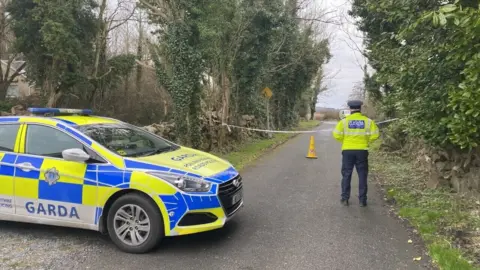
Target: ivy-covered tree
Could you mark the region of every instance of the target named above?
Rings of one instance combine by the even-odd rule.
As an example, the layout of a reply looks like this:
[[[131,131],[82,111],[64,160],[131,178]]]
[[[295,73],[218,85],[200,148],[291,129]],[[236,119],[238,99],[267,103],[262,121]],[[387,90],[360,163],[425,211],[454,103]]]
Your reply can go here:
[[[246,29],[234,64],[233,71],[237,88],[234,93],[233,99],[238,107],[238,114],[248,113],[264,119],[266,118],[265,100],[261,95],[261,90],[266,87],[272,88],[274,95],[270,102],[270,110],[272,122],[276,128],[285,128],[296,123],[298,116],[298,111],[304,101],[302,97],[305,92],[309,91],[314,79],[320,68],[328,59],[329,55],[328,44],[327,40],[317,40],[311,28],[299,23],[296,14],[296,1],[290,1],[286,4],[282,1],[241,1],[244,16],[251,16],[251,22]]]
[[[196,7],[200,6],[201,1],[180,0],[175,2],[175,5],[170,5],[169,1],[157,0],[141,0],[142,6],[149,11],[151,21],[157,24],[160,29],[157,33],[160,41],[159,47],[154,59],[157,71],[157,76],[161,84],[165,87],[172,97],[174,104],[176,130],[180,143],[190,144],[194,147],[199,147],[201,143],[200,128],[200,107],[201,87],[200,83],[202,73],[204,69],[200,47],[200,32],[196,20],[199,15],[199,11]]]
[[[237,56],[233,63],[233,76],[236,83],[232,98],[235,105],[235,112],[237,115],[248,114],[252,114],[261,119],[266,117],[265,103],[261,95],[261,90],[268,86],[276,91],[273,87],[274,82],[270,81],[266,79],[269,68],[271,53],[277,32],[282,28],[279,19],[282,12],[282,6],[279,1],[275,0],[269,1],[260,1],[246,0],[240,2],[240,11],[249,23],[246,26],[243,38],[239,45]]]
[[[7,93],[8,89],[13,82],[20,76],[26,65],[25,61],[19,65],[15,65],[15,61],[20,60],[19,55],[14,51],[12,47],[14,38],[12,32],[11,33],[10,20],[6,8],[10,4],[11,0],[0,0],[0,61],[3,61],[0,64],[0,100],[5,100]]]
[[[17,51],[23,54],[27,63],[29,79],[35,82],[49,97],[47,106],[55,106],[62,95],[73,90],[76,85],[86,80],[86,68],[91,65],[93,57],[93,41],[96,35],[97,25],[94,11],[97,6],[94,0],[66,0],[62,1],[48,0],[12,0],[7,8],[11,18],[12,30],[16,37],[15,45]]]
[[[298,119],[298,110],[303,101],[302,97],[305,92],[309,91],[322,66],[328,61],[330,56],[328,46],[328,41],[323,39],[317,40],[313,28],[309,25],[301,25],[297,19],[295,6],[290,5],[286,5],[281,20],[281,27],[276,38],[277,42],[272,46],[270,62],[267,79],[274,83],[273,88],[276,94],[273,100],[273,110],[275,122],[278,128],[287,128],[297,123]]]
[[[327,40],[317,40],[312,28],[299,22],[296,15],[297,5],[296,1],[266,0],[226,0],[214,4],[204,0],[188,1],[176,1],[174,6],[165,0],[141,0],[142,6],[149,12],[151,21],[159,27],[156,62],[157,76],[160,82],[171,94],[175,104],[175,120],[178,132],[183,142],[193,141],[200,137],[196,125],[200,110],[200,100],[203,92],[200,83],[203,73],[210,75],[214,82],[217,106],[213,106],[220,114],[222,122],[238,122],[241,115],[248,114],[256,116],[259,120],[266,120],[266,100],[261,97],[261,90],[268,86],[274,90],[274,98],[270,101],[272,122],[278,128],[285,128],[297,124],[299,107],[302,103],[304,94],[312,90],[312,84],[329,56]]]

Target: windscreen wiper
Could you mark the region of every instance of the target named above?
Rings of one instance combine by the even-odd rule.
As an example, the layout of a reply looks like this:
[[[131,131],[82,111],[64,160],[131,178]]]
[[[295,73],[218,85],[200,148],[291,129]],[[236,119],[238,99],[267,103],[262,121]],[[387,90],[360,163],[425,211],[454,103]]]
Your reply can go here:
[[[155,150],[152,154],[160,154],[165,152],[169,152],[169,151],[173,150],[173,147],[169,146],[165,147],[162,147]]]
[[[143,153],[136,154],[136,156],[147,156],[159,154],[167,152],[174,150],[175,149],[171,146],[166,146],[168,147],[161,147],[152,151],[147,151]]]

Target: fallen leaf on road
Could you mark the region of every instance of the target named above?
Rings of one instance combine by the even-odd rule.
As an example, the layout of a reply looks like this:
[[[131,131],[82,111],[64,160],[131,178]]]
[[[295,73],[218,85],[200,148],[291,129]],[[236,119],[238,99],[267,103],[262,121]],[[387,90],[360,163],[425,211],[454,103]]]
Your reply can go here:
[[[415,261],[420,261],[421,259],[421,257],[417,257],[412,259]]]
[[[413,241],[412,240],[408,240],[408,243],[412,243]]]

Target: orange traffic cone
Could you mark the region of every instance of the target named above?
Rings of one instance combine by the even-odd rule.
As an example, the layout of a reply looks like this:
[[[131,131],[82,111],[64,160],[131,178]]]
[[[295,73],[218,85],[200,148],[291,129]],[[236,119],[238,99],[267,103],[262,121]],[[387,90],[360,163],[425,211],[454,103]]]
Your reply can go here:
[[[309,149],[306,157],[310,159],[317,159],[317,157],[315,149],[314,140],[314,136],[311,136],[310,140]]]

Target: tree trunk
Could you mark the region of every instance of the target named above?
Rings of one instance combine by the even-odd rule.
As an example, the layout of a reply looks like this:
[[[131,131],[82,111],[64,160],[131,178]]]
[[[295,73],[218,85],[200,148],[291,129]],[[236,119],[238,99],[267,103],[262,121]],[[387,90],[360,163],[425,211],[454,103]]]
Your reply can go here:
[[[126,98],[129,92],[129,82],[130,76],[128,73],[125,77],[124,82],[124,94]]]
[[[0,101],[4,101],[6,99],[6,95],[9,87],[10,85],[10,83],[8,82],[0,82]]]
[[[99,25],[98,24],[99,30],[95,39],[94,63],[92,71],[92,79],[95,86],[91,91],[91,92],[88,96],[87,100],[88,100],[90,104],[92,103],[97,91],[99,88],[99,82],[98,78],[100,70],[100,63],[102,54],[106,46],[106,38],[108,34],[108,26],[104,19],[105,11],[106,10],[107,0],[102,0],[99,11],[98,19]]]
[[[201,100],[200,93],[201,95],[201,90],[199,85],[194,85],[192,91],[190,101],[188,118],[189,124],[189,134],[190,140],[192,147],[196,149],[200,149],[202,145],[202,139],[201,141],[202,136],[201,132],[200,115],[202,113],[201,108]]]
[[[88,95],[87,101],[88,99],[89,104],[93,104],[94,103],[95,95],[98,89],[98,86],[96,85],[95,84],[92,90]]]
[[[315,115],[316,111],[316,103],[311,103],[310,110],[310,120],[314,120]]]
[[[223,117],[222,121],[225,122],[228,120],[229,113],[230,109],[230,83],[227,73],[226,75],[226,71],[223,71],[222,74],[222,83],[223,103]]]
[[[168,114],[168,105],[166,100],[163,101],[164,117],[164,119],[165,121]]]
[[[143,30],[142,17],[140,14],[139,25],[139,34],[137,50],[137,58],[140,62],[141,61],[143,57]],[[142,65],[137,64],[137,68],[136,81],[137,85],[135,86],[137,87],[136,92],[138,96],[139,94],[139,90],[141,90],[140,84],[141,84],[143,74]]]
[[[5,11],[5,7],[2,5],[0,5],[0,59],[3,60],[5,55],[7,51],[8,44],[7,43],[7,20]],[[3,71],[1,74],[0,75],[3,75]]]
[[[221,123],[227,123],[229,114],[230,100],[230,85],[228,75],[227,75],[225,70],[223,70],[220,75],[221,80],[222,100],[221,119]],[[220,130],[220,135],[218,139],[218,142],[219,146],[223,146],[225,142],[226,138],[226,129],[222,127]]]
[[[93,77],[95,80],[98,75],[100,57],[104,41],[102,40],[106,39],[106,35],[108,30],[107,25],[104,20],[104,15],[106,8],[107,0],[102,0],[102,2],[100,6],[99,15],[99,25],[100,30],[97,35],[95,42],[95,56],[93,72]]]
[[[56,90],[52,89],[50,92],[48,100],[47,105],[48,108],[52,108],[57,106],[58,101],[62,95],[64,93],[60,90]]]

